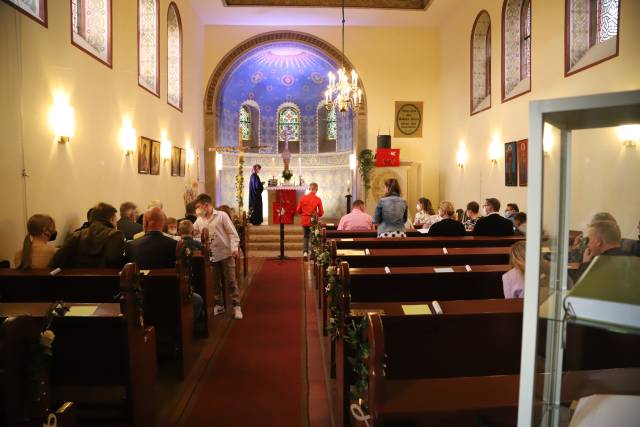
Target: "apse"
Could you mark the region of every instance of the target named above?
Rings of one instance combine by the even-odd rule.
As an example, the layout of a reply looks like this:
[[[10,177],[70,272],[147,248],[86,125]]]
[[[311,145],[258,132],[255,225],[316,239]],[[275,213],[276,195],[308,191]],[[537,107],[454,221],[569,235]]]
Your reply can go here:
[[[290,41],[278,41],[261,45],[248,51],[236,60],[223,78],[217,102],[217,146],[228,147],[238,146],[240,140],[246,146],[260,148],[249,149],[245,157],[246,166],[245,171],[247,181],[251,164],[260,163],[263,167],[261,178],[265,180],[274,176],[278,178],[282,170],[281,152],[284,144],[283,129],[290,130],[289,150],[292,154],[291,169],[294,174],[293,181],[297,183],[300,174],[307,184],[315,180],[320,186],[319,194],[325,201],[327,215],[336,216],[344,212],[344,196],[353,177],[349,168],[349,156],[353,151],[353,118],[351,113],[344,114],[325,109],[324,98],[329,72],[337,73],[338,64],[321,50],[303,43]],[[235,206],[235,175],[237,171],[237,155],[225,152],[222,156],[222,167],[218,182],[218,203]]]

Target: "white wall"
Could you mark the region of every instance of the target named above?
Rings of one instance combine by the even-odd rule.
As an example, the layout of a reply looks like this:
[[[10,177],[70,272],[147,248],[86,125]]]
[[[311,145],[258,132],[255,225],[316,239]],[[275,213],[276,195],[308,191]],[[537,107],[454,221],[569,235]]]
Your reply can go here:
[[[500,99],[501,60],[501,24],[502,0],[476,0],[467,7],[454,10],[442,30],[440,56],[442,91],[440,158],[440,194],[460,206],[471,200],[481,200],[487,197],[498,197],[505,206],[507,202],[517,202],[522,209],[526,209],[527,187],[504,187],[504,142],[528,138],[528,102],[534,100],[636,89],[640,88],[640,50],[637,42],[640,38],[640,1],[622,1],[619,56],[569,77],[564,78],[564,0],[532,0],[532,89],[530,93],[504,103]],[[635,224],[640,216],[640,204],[621,190],[630,190],[628,182],[640,183],[640,168],[637,151],[624,151],[613,131],[593,131],[575,136],[574,171],[575,183],[572,200],[571,228],[583,229],[586,217],[596,210],[610,210],[615,213],[625,230],[622,234],[629,234],[629,224]],[[473,23],[477,14],[485,8],[491,17],[492,62],[492,108],[470,117],[469,108],[469,81],[470,67],[469,42]],[[501,157],[497,165],[492,165],[489,159],[489,145],[496,134],[501,146]],[[461,171],[456,164],[456,153],[460,141],[465,141],[469,155],[468,162]],[[624,176],[613,173],[613,170],[624,170]]]
[[[183,24],[183,113],[167,104],[166,16],[169,0],[162,0],[160,8],[160,45],[161,95],[158,99],[137,85],[137,1],[113,1],[113,70],[70,44],[70,2],[49,2],[48,29],[34,22],[4,3],[0,3],[0,80],[3,101],[0,105],[0,118],[5,137],[1,140],[0,175],[2,182],[0,216],[0,259],[12,259],[24,236],[26,220],[33,213],[46,213],[54,216],[60,236],[57,243],[61,243],[66,232],[80,225],[88,208],[101,200],[117,206],[128,199],[144,208],[151,199],[161,199],[169,216],[181,216],[184,212],[183,194],[186,186],[197,180],[195,165],[188,170],[186,178],[170,177],[169,164],[162,164],[160,176],[146,176],[137,174],[137,156],[125,157],[118,137],[124,116],[130,116],[137,134],[160,140],[163,129],[174,145],[184,148],[189,144],[198,150],[203,160],[202,79],[203,26],[188,0],[177,1]],[[68,144],[57,144],[48,121],[49,110],[53,102],[53,93],[59,90],[66,94],[75,112],[75,136]],[[23,147],[25,168],[29,176],[24,181],[21,176]]]

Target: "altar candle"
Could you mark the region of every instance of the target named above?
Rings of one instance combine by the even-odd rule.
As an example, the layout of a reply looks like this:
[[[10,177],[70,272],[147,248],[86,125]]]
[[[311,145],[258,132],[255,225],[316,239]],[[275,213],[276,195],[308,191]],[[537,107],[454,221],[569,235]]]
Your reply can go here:
[[[275,163],[275,159],[276,158],[272,157],[272,175],[275,176],[276,174]]]
[[[302,169],[302,162],[301,157],[298,158],[299,162],[298,161],[299,165],[299,176],[302,176],[301,167]]]

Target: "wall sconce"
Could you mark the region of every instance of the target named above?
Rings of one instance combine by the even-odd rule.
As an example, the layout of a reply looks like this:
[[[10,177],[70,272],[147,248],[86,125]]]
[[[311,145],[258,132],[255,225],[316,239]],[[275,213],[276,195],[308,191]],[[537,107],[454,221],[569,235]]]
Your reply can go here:
[[[461,168],[463,168],[466,163],[468,159],[468,156],[465,145],[464,143],[460,143],[459,149],[457,150],[456,157],[457,165]]]
[[[356,170],[357,162],[356,155],[357,154],[353,153],[349,155],[349,166],[351,171],[355,171]]]
[[[186,149],[186,163],[191,166],[192,164],[193,166],[195,156],[194,155],[194,150],[188,145]]]
[[[553,137],[554,139],[552,127],[549,123],[545,123],[544,127],[543,136],[543,150],[544,156],[548,157],[550,154],[551,150],[553,146]]]
[[[165,162],[168,161],[171,157],[172,142],[167,139],[166,132],[162,132],[161,137],[160,156]]]
[[[69,105],[67,97],[61,92],[59,92],[54,95],[54,103],[50,112],[50,122],[55,134],[56,140],[60,143],[65,143],[70,141],[70,139],[74,137],[75,127],[75,122],[74,109]]]
[[[132,126],[130,119],[126,118],[123,121],[123,126],[120,131],[120,142],[126,156],[133,154],[135,150],[137,142],[137,138],[136,131]]]
[[[489,146],[489,157],[492,164],[497,164],[500,157],[501,151],[500,141],[499,136],[495,135],[494,136]]]
[[[216,152],[215,155],[215,167],[216,171],[221,171],[223,168],[223,161],[222,154],[218,152]]]
[[[618,127],[618,135],[623,146],[628,147],[635,147],[640,140],[640,124],[634,124],[632,125],[624,125]]]

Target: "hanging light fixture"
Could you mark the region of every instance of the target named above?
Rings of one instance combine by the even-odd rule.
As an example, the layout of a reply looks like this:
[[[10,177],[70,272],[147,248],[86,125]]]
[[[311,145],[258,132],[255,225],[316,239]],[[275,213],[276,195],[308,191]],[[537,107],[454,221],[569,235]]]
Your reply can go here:
[[[342,0],[342,63],[337,75],[337,83],[336,76],[332,71],[328,75],[329,83],[325,92],[325,105],[328,111],[336,108],[343,113],[347,112],[350,107],[355,113],[359,109],[362,99],[362,91],[358,86],[358,76],[355,70],[351,69],[351,82],[349,79],[345,66],[344,44],[345,36],[345,0]]]

